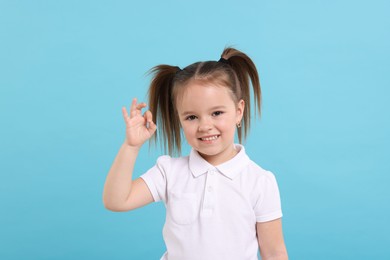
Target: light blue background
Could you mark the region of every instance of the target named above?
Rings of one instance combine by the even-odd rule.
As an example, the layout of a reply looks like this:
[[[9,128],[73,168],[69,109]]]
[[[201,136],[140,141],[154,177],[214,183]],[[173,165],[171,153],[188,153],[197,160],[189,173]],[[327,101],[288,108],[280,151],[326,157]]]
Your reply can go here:
[[[115,213],[104,210],[101,198],[105,177],[124,138],[124,127],[120,107],[130,104],[132,97],[145,98],[149,79],[145,74],[152,66],[162,63],[184,66],[199,60],[218,60],[224,45],[233,45],[252,57],[259,69],[263,91],[263,117],[253,127],[246,145],[249,155],[259,164],[275,173],[282,194],[284,232],[290,259],[390,259],[389,243],[390,125],[389,106],[390,90],[390,21],[388,1],[323,1],[315,0],[281,1],[70,1],[6,1],[0,0],[0,175],[0,259],[157,259],[165,251],[161,231],[164,220],[164,206],[159,202],[133,212]],[[161,150],[150,150],[145,146],[136,165],[136,177],[152,166]]]

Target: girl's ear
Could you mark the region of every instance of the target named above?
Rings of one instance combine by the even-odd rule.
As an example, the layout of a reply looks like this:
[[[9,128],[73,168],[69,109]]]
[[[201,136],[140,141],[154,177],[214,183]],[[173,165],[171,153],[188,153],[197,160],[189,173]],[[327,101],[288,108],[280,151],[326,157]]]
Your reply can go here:
[[[237,119],[237,123],[240,123],[243,116],[244,111],[245,107],[245,102],[242,98],[237,104],[237,115],[236,113]]]

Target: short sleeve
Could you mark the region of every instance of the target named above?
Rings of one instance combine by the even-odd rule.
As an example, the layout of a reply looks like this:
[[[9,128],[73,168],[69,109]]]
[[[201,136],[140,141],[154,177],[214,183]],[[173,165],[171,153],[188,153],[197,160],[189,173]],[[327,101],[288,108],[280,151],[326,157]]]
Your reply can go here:
[[[280,218],[282,215],[280,196],[278,186],[275,177],[272,173],[268,171],[263,177],[259,183],[260,195],[255,205],[254,212],[255,210],[256,220],[258,222],[265,222]]]
[[[147,172],[140,176],[146,183],[152,195],[155,202],[162,201],[166,202],[167,172],[169,172],[171,157],[167,156],[162,156],[157,159],[156,165],[151,168]]]

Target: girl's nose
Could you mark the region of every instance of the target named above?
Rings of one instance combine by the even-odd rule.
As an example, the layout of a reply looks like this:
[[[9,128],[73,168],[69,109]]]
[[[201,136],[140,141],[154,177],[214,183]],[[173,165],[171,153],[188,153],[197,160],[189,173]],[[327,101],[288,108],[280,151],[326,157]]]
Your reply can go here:
[[[212,126],[210,122],[206,120],[202,120],[199,125],[198,130],[200,132],[206,132],[212,129]]]

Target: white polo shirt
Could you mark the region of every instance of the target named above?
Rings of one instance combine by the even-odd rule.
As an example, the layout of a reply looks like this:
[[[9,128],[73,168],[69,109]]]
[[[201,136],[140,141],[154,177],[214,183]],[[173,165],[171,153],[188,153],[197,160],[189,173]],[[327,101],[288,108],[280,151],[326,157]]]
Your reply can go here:
[[[155,201],[164,201],[166,208],[166,220],[163,230],[163,235],[167,250],[161,260],[251,260],[258,259],[258,244],[256,234],[256,222],[265,222],[282,217],[280,198],[277,183],[273,174],[263,169],[248,158],[242,145],[235,145],[239,152],[234,158],[217,166],[211,165],[193,149],[189,156],[177,158],[166,156],[159,157],[155,166],[141,176],[148,186]]]

